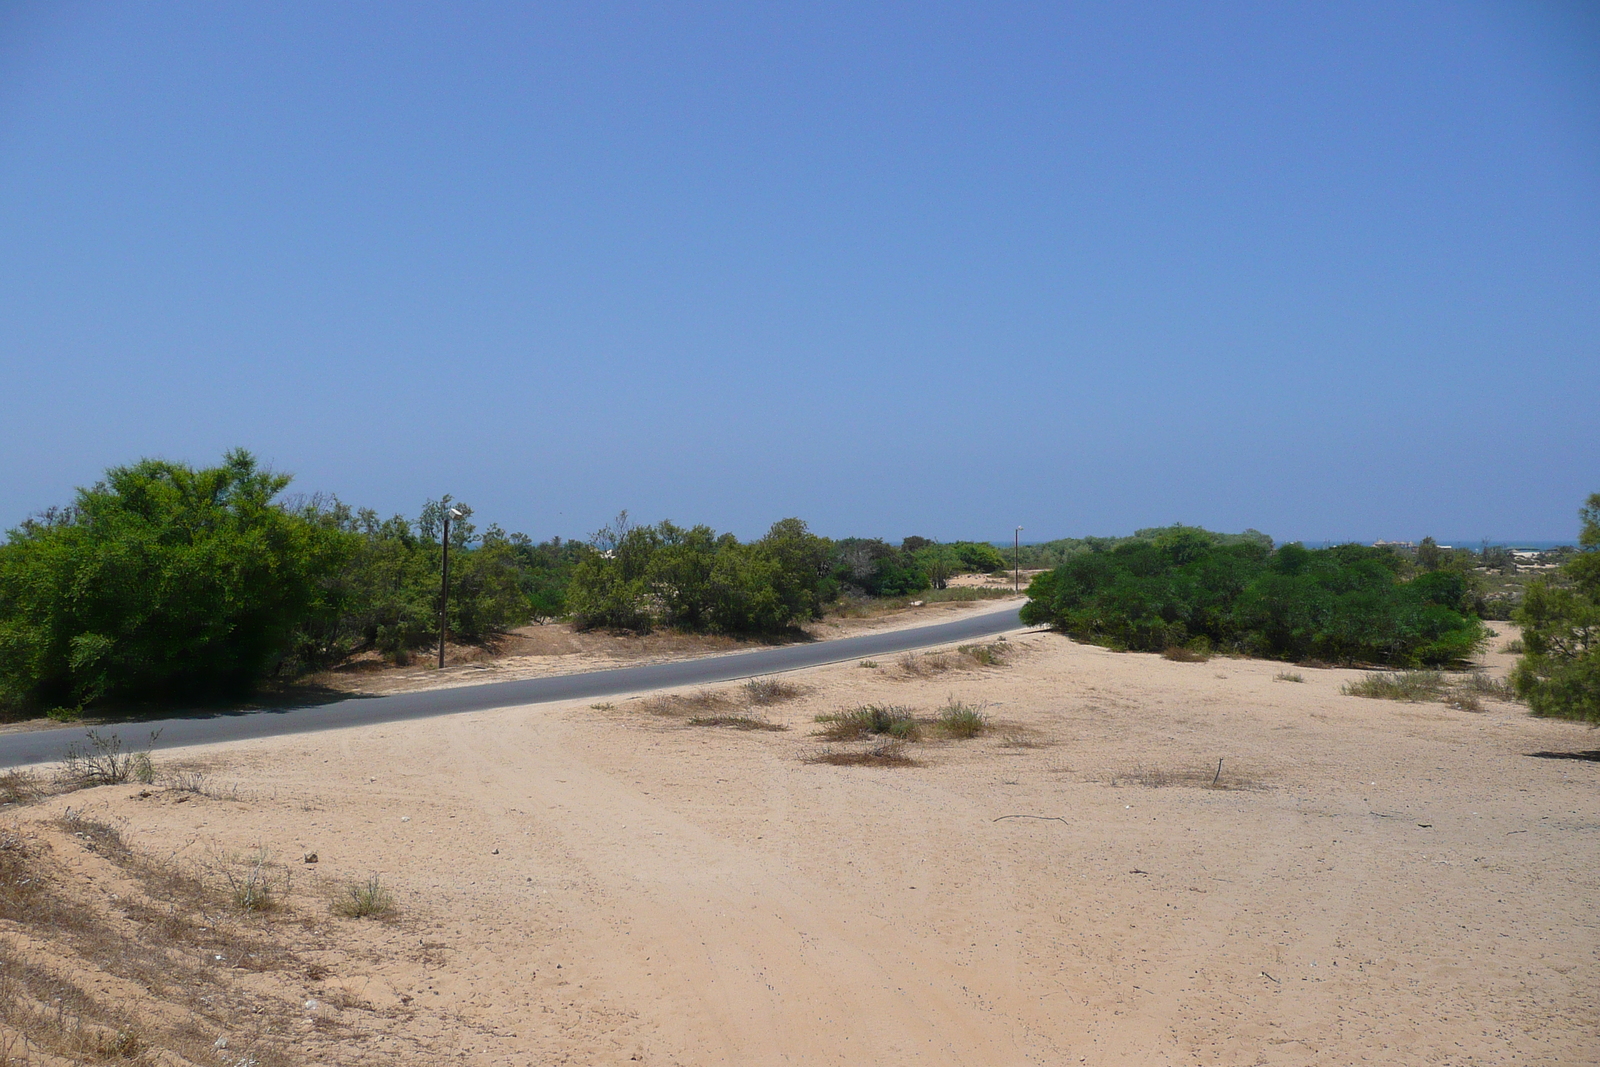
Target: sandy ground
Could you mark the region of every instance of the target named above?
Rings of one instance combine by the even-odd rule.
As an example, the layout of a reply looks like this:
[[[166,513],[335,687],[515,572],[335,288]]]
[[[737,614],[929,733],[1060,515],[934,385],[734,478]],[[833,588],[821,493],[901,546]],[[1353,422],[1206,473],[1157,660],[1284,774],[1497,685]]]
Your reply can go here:
[[[218,789],[178,805],[128,785],[57,797],[14,816],[40,822],[69,805],[121,826],[135,849],[184,856],[266,847],[282,858],[317,852],[316,878],[330,885],[378,872],[397,892],[402,915],[388,924],[342,920],[327,937],[345,946],[325,976],[287,978],[311,1017],[337,1016],[339,1043],[306,1046],[305,1062],[508,1064],[1594,1064],[1600,1053],[1600,734],[1492,702],[1480,713],[1341,696],[1353,672],[1224,659],[1188,664],[1082,646],[1050,634],[1013,634],[1008,664],[931,673],[926,663],[834,666],[789,675],[809,691],[764,713],[788,731],[730,731],[647,713],[641,698],[606,706],[550,705],[189,750]],[[984,703],[997,728],[977,740],[915,742],[915,767],[832,766],[804,761],[830,747],[813,736],[815,714],[877,701],[933,712],[949,698]]]

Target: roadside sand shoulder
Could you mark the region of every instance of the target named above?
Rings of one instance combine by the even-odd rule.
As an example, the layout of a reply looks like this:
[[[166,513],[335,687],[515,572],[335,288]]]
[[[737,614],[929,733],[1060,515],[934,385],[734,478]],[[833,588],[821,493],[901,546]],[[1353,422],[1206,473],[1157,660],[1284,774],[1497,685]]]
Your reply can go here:
[[[363,657],[340,669],[318,673],[303,680],[308,685],[338,692],[367,695],[401,693],[584,672],[743,652],[766,647],[762,640],[665,632],[643,635],[575,632],[569,624],[521,627],[501,641],[496,651],[450,645],[444,670],[436,669],[427,655],[419,655],[412,666],[395,667],[375,657]],[[821,641],[933,625],[957,617],[1019,608],[1026,598],[1014,597],[1003,599],[924,603],[856,618],[831,617],[806,627],[812,638]]]
[[[1358,673],[1225,658],[1190,664],[1078,645],[1051,634],[1011,634],[1009,666],[839,665],[784,676],[810,688],[800,699],[760,711],[788,731],[713,730],[649,712],[642,696],[605,706],[549,705],[194,749],[220,794],[177,806],[123,786],[70,795],[22,812],[30,820],[71,805],[124,825],[130,842],[152,854],[268,850],[280,858],[318,852],[315,878],[329,887],[380,872],[404,908],[394,925],[343,924],[341,938],[367,940],[338,957],[335,972],[294,989],[350,1035],[327,1062],[385,1063],[379,1049],[414,1050],[398,1062],[1099,1064],[1600,1063],[1600,761],[1543,756],[1594,752],[1600,734],[1492,702],[1480,713],[1343,696],[1338,688]],[[921,766],[889,768],[817,765],[814,715],[876,701],[932,713],[949,698],[985,703],[996,729],[975,741],[921,741],[909,747]],[[361,989],[360,1006],[329,1008],[332,989]]]

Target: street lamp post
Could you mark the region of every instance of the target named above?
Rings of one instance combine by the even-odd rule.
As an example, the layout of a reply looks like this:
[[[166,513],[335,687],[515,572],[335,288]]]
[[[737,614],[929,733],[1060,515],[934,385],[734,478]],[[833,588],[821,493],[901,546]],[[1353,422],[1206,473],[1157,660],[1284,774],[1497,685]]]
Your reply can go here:
[[[1024,528],[1018,525],[1014,532],[1014,592],[1020,593],[1020,533]]]
[[[445,667],[445,650],[447,627],[447,617],[449,582],[449,563],[450,519],[463,517],[463,513],[455,508],[449,508],[444,511],[442,541],[442,559],[438,662],[439,670]]]

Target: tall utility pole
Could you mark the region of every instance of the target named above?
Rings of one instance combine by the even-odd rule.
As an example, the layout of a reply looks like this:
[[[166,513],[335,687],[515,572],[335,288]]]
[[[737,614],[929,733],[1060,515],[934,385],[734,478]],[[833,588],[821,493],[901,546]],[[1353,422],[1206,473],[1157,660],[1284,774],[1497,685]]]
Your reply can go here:
[[[1014,591],[1020,594],[1020,533],[1024,527],[1019,526],[1015,528],[1014,537]]]
[[[442,540],[442,562],[438,662],[438,668],[443,669],[445,665],[445,650],[447,627],[447,616],[449,581],[449,564],[450,520],[454,518],[461,518],[463,513],[454,508],[447,508],[444,513]]]

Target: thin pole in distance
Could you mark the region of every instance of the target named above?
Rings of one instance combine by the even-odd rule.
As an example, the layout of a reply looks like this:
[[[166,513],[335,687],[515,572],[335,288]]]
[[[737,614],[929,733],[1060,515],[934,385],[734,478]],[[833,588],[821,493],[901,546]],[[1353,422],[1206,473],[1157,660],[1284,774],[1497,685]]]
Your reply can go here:
[[[1014,532],[1014,591],[1020,594],[1020,533],[1025,527],[1017,526]]]
[[[445,655],[449,583],[449,564],[450,522],[452,518],[461,518],[464,514],[456,508],[449,508],[445,510],[443,521],[441,589],[438,656],[438,668],[443,669],[445,665]]]

